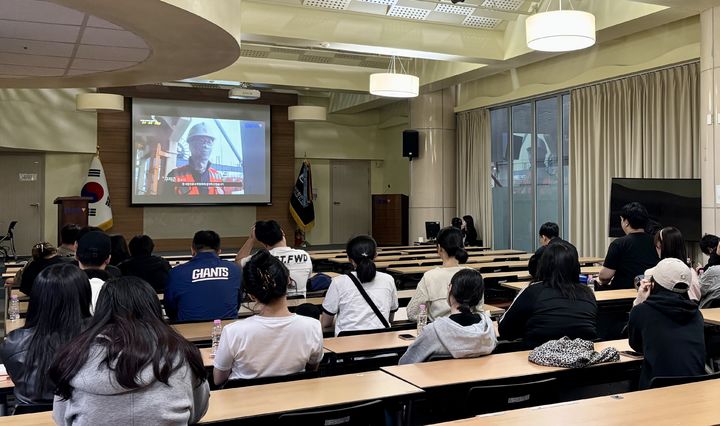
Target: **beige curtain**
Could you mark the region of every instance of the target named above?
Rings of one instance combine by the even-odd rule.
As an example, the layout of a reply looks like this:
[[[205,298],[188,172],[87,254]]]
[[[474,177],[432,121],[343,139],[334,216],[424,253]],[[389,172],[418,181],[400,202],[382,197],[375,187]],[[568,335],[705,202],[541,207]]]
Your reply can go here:
[[[489,166],[491,162],[490,129],[490,113],[488,109],[478,109],[457,114],[457,216],[470,215],[475,219],[478,235],[486,246],[493,246],[492,198]]]
[[[607,236],[611,177],[661,178],[698,178],[700,174],[699,157],[699,64],[692,63],[658,71],[572,90],[570,108],[570,238],[583,256],[604,256],[610,240]]]

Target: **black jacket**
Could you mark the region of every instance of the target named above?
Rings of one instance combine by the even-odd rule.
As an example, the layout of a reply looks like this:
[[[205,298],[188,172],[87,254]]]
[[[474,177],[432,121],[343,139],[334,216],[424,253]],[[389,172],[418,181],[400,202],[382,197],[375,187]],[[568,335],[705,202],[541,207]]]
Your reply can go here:
[[[705,374],[705,356],[704,321],[696,303],[690,300],[686,294],[673,293],[657,285],[648,299],[631,310],[628,323],[629,343],[634,350],[645,355],[639,385],[640,389],[648,388],[652,377],[669,376],[692,376]]]
[[[54,386],[47,384],[45,389],[38,389],[38,374],[36,366],[26,366],[26,362],[27,351],[32,337],[34,333],[33,329],[20,328],[10,333],[0,348],[0,355],[8,373],[14,384],[14,391],[15,397],[20,404],[52,404],[54,395],[53,394]]]
[[[171,269],[169,262],[161,257],[155,255],[144,257],[131,257],[119,264],[118,266],[124,276],[136,276],[146,281],[155,289],[157,293],[163,293],[166,285],[169,273]]]
[[[534,348],[550,340],[558,339],[564,336],[589,340],[594,340],[597,336],[596,326],[597,316],[597,304],[593,293],[586,287],[578,289],[575,299],[565,297],[559,290],[538,282],[530,285],[519,294],[499,321],[498,328],[501,340],[513,340],[519,338],[523,339],[526,347]]]
[[[541,246],[539,247],[529,260],[528,265],[528,269],[529,273],[533,279],[537,279],[537,270],[542,256],[547,247],[552,244],[563,243],[575,249],[575,253],[577,256],[577,251],[574,245],[573,245],[559,237],[554,237],[549,241],[547,245]]]

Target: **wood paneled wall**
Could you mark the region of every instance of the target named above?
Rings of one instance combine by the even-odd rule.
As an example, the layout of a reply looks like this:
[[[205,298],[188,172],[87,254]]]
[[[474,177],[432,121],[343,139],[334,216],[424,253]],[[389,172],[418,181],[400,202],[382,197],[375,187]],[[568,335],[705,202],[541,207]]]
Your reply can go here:
[[[289,245],[293,242],[295,226],[289,212],[289,201],[295,179],[294,172],[295,153],[294,146],[294,124],[288,120],[288,106],[297,104],[297,95],[263,93],[260,99],[253,101],[238,101],[227,98],[227,90],[168,87],[156,85],[107,88],[101,92],[125,95],[125,111],[121,113],[98,113],[98,144],[110,191],[114,224],[109,232],[122,234],[128,239],[143,232],[143,219],[144,209],[152,206],[131,206],[131,166],[132,132],[131,114],[132,98],[144,98],[212,102],[262,104],[271,106],[271,174],[272,184],[271,205],[256,207],[256,216],[258,220],[276,219],[286,232]],[[184,251],[190,249],[191,239],[155,239],[157,251]],[[223,246],[226,250],[236,248],[243,244],[246,238],[242,237],[223,237]]]

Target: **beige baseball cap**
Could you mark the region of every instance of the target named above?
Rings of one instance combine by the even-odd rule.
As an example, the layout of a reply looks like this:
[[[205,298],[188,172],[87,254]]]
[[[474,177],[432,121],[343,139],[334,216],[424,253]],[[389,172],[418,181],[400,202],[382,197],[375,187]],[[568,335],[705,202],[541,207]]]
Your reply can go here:
[[[645,271],[645,276],[652,276],[654,281],[666,289],[678,293],[687,293],[692,277],[690,268],[681,260],[674,258],[667,258],[662,260],[654,267]]]

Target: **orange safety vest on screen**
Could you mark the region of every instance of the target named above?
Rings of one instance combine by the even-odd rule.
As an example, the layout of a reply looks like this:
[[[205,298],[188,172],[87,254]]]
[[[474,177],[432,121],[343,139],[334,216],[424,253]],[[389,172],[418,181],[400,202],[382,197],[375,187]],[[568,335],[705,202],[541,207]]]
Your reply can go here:
[[[175,192],[180,195],[200,195],[199,187],[195,186],[183,186],[182,183],[194,183],[195,180],[189,166],[184,166],[174,170],[173,175],[175,186]],[[216,169],[208,168],[209,182],[212,183],[220,183],[224,182],[221,175]],[[222,187],[208,186],[208,195],[222,195],[224,192]]]

